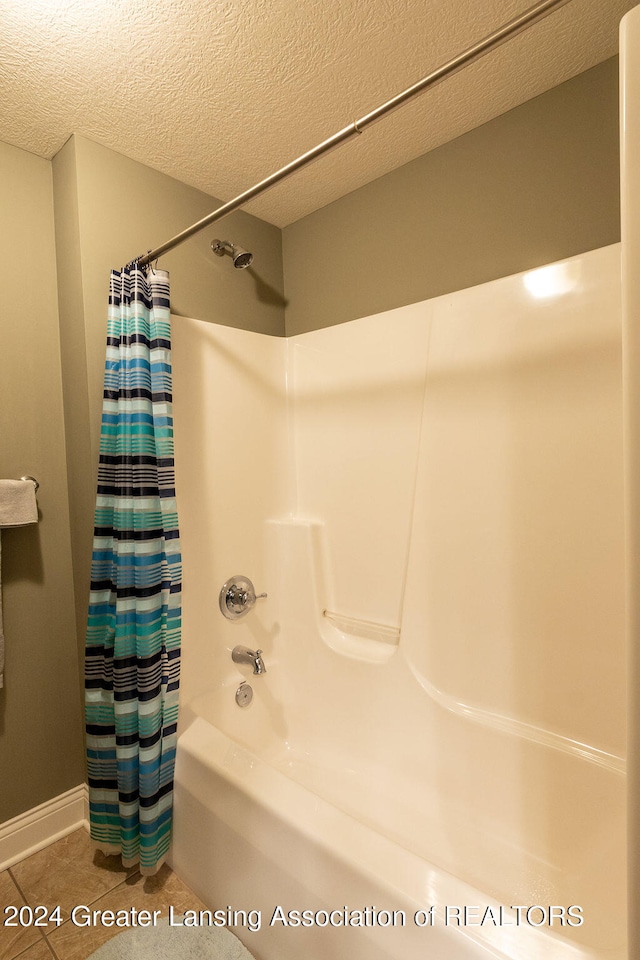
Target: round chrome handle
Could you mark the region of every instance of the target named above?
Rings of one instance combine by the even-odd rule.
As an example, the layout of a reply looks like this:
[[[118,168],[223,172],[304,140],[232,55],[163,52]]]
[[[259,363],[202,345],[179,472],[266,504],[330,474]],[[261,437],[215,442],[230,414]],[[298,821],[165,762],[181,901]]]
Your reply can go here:
[[[258,599],[267,598],[267,593],[256,594],[253,584],[249,578],[238,574],[223,584],[219,596],[219,604],[221,612],[227,619],[236,620],[246,615]]]

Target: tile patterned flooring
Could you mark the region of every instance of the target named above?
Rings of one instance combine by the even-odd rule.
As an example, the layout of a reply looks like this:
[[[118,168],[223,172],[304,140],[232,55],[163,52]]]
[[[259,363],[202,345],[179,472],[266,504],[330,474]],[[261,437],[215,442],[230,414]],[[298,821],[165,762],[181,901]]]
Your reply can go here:
[[[161,910],[163,918],[167,916],[169,904],[173,906],[176,914],[189,910],[202,910],[204,905],[165,864],[154,877],[142,877],[135,868],[127,870],[121,866],[119,857],[107,857],[92,850],[88,833],[82,828],[0,873],[0,960],[84,960],[105,942],[122,931],[123,927],[77,926],[69,919],[72,908],[81,905],[91,906],[91,910]],[[51,910],[60,905],[61,925],[6,927],[5,907],[9,905],[35,907],[42,905]]]

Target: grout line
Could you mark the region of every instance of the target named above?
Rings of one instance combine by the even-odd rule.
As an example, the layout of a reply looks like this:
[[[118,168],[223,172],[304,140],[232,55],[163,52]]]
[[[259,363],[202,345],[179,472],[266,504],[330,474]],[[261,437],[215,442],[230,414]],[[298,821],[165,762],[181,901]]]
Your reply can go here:
[[[45,942],[47,947],[55,960],[60,960],[53,947],[49,941],[47,936],[48,935],[44,934],[44,940]]]
[[[21,860],[14,863],[9,867],[5,868],[19,892],[26,905],[32,907],[25,893],[18,882],[13,872],[13,867],[18,866],[36,854],[30,854]],[[138,868],[130,874],[125,875],[123,879],[107,890],[97,896],[87,904],[88,906],[100,899],[103,896],[111,892],[133,877],[140,877],[140,872]],[[59,841],[54,841],[50,846],[54,845]],[[38,854],[40,851],[36,851]],[[96,869],[100,869],[98,866]]]
[[[8,873],[21,896],[27,906],[31,906],[28,901],[24,893],[12,871],[12,866],[6,869]],[[12,865],[15,866],[16,864]]]
[[[122,886],[133,880],[137,882],[141,876],[139,869],[129,874],[125,875],[121,880],[112,887],[100,893],[87,903],[87,906],[91,906],[104,897],[112,894]],[[43,941],[54,960],[61,960],[54,947],[51,943],[47,934],[43,930],[39,930],[40,940],[31,944],[14,957],[9,958],[9,960],[20,960],[26,953],[30,949]],[[17,866],[29,858],[29,855],[6,869],[21,898],[27,906],[31,906],[27,897],[24,891],[18,882],[13,872],[13,867]],[[68,917],[57,929],[61,929],[71,921]],[[170,867],[172,874],[177,875]]]
[[[18,953],[17,954],[13,954],[9,957],[4,958],[4,954],[3,956],[4,960],[20,960],[21,957],[24,957],[27,952],[34,947],[39,945],[42,940],[47,940],[42,930],[37,930],[41,938],[41,941],[35,941],[27,946]],[[60,959],[56,957],[56,960]]]
[[[25,894],[13,873],[10,866],[7,871],[25,904],[30,905]],[[54,949],[50,943],[46,934],[43,930],[38,930],[41,938],[45,943],[55,960],[60,960],[56,954]],[[11,960],[19,960],[19,957],[23,956],[26,951],[37,945],[38,941],[36,941]]]
[[[139,871],[136,872],[129,875],[114,886],[104,891],[90,901],[82,901],[87,907],[91,907],[101,899],[107,896],[109,896],[126,883],[133,877],[140,877]],[[56,929],[61,929],[65,926],[70,923],[72,917],[68,916]],[[54,953],[56,960],[58,959],[53,946],[49,944],[50,948]],[[47,934],[43,933],[44,938],[48,941]]]

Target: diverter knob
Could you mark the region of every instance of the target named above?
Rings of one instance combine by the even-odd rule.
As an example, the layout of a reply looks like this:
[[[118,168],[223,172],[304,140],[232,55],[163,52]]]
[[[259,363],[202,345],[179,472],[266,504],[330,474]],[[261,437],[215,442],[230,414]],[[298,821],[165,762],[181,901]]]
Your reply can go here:
[[[256,594],[252,581],[244,576],[238,575],[231,578],[223,584],[219,596],[219,603],[220,609],[224,616],[231,620],[236,620],[246,615],[255,604],[256,600],[268,597],[266,593]]]

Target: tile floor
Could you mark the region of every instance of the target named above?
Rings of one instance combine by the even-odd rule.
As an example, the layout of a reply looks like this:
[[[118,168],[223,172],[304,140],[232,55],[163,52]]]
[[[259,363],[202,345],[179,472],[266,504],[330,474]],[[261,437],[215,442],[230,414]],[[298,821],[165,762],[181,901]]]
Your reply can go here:
[[[87,927],[75,925],[70,919],[71,909],[81,905],[91,906],[91,910],[162,910],[162,917],[168,916],[168,906],[172,905],[176,914],[189,910],[205,909],[203,904],[166,865],[154,877],[142,877],[135,868],[127,870],[123,868],[118,857],[108,857],[92,851],[88,833],[82,828],[0,873],[0,960],[53,960],[85,960],[94,951],[123,928],[94,925]],[[40,927],[30,926],[6,927],[5,909],[8,905],[35,907],[42,905],[52,910],[59,905],[62,923]],[[22,915],[28,920],[29,910]]]

